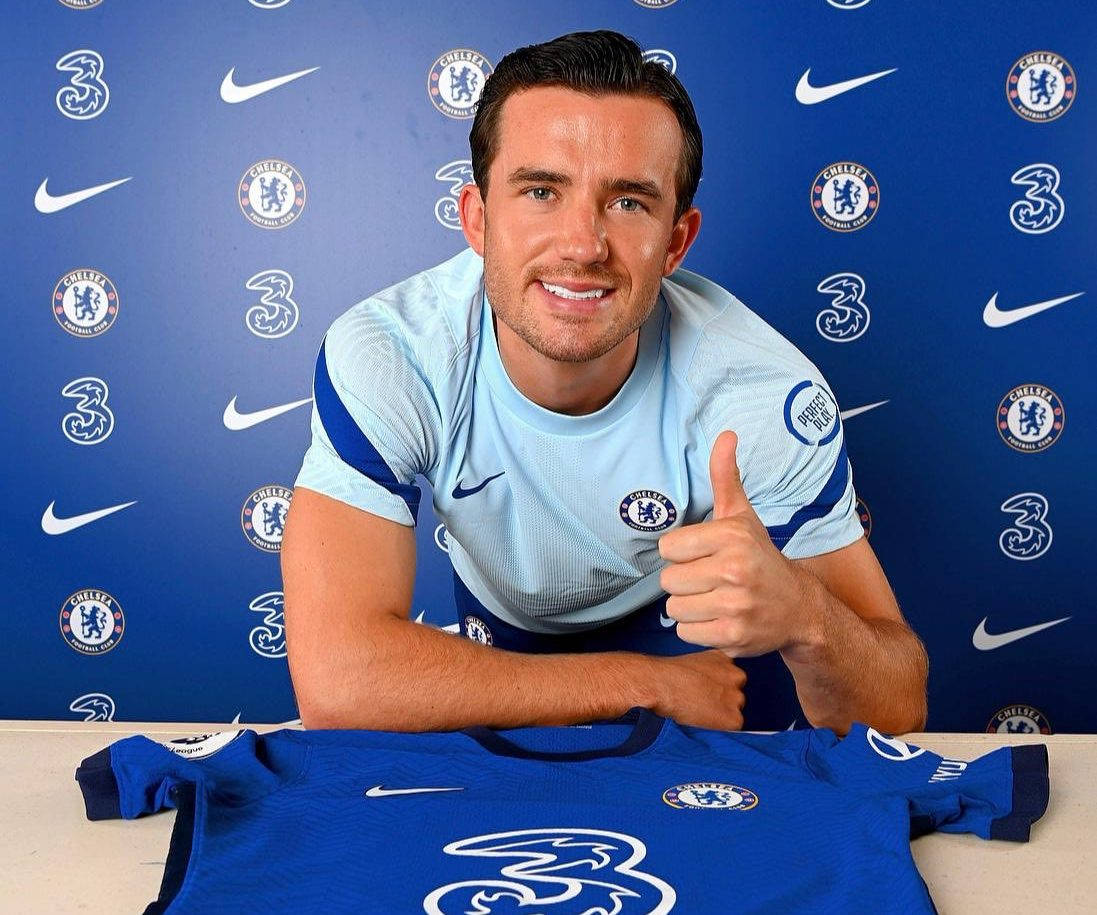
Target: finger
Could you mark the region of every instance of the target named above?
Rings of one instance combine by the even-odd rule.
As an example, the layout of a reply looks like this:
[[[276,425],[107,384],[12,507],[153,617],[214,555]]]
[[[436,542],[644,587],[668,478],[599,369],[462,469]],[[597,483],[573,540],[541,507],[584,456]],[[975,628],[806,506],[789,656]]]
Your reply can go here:
[[[706,594],[674,595],[668,597],[665,607],[667,616],[681,623],[690,623],[714,621],[718,619],[720,613],[715,609],[713,599]]]
[[[710,556],[706,556],[692,561],[671,563],[660,572],[660,585],[667,594],[680,596],[707,593],[729,582],[724,569],[724,563]]]
[[[753,510],[744,490],[736,459],[736,453],[738,441],[736,432],[726,430],[717,437],[710,455],[710,479],[713,496],[713,519],[721,519],[740,512]]]
[[[660,536],[658,543],[660,556],[669,562],[687,562],[715,554],[719,550],[727,547],[729,540],[729,530],[735,528],[735,521],[728,524],[716,524],[708,522],[683,526]]]

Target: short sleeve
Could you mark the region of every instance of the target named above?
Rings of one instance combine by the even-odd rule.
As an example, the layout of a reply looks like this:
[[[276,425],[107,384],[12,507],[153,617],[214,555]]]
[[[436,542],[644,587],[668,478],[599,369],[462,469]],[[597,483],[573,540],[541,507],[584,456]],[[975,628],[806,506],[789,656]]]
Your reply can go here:
[[[779,390],[780,417],[772,418],[770,443],[754,451],[757,458],[764,456],[769,469],[766,491],[760,495],[755,507],[773,542],[788,559],[804,558],[832,551],[848,545],[863,536],[864,531],[857,513],[852,467],[847,454],[841,417],[835,399],[820,376],[808,376],[797,380]]]
[[[970,761],[948,759],[879,732],[858,722],[854,724],[845,738],[839,741],[830,729],[816,729],[809,740],[805,761],[818,777],[863,795],[901,797],[908,802],[912,837],[935,831],[975,834],[981,838],[1028,842],[1032,825],[1045,813],[1049,799],[1048,759],[1046,744],[1036,744],[1002,747]]]
[[[429,469],[437,425],[430,386],[412,351],[405,345],[392,317],[368,299],[335,320],[319,349],[314,375],[311,441],[295,483],[356,507],[407,526],[415,524],[421,492],[413,480]]]
[[[162,744],[143,736],[130,737],[116,742],[82,761],[75,773],[85,804],[88,820],[131,819],[175,807],[176,790],[182,786],[191,786],[216,795],[225,803],[242,804],[275,791],[294,780],[303,772],[307,759],[307,746],[286,736],[286,731],[276,731],[261,735],[246,729],[177,740]]]

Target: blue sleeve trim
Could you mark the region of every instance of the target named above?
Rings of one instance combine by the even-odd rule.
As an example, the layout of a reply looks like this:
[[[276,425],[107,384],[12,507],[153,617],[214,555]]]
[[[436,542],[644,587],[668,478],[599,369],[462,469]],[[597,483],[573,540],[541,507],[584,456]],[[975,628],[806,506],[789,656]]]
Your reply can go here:
[[[76,772],[75,776],[83,796],[88,820],[121,819],[120,794],[116,778],[111,765],[110,747],[106,747],[82,761]]]
[[[1046,744],[1029,744],[1010,747],[1013,779],[1012,808],[1009,815],[993,820],[990,825],[990,838],[1021,842],[1029,841],[1031,824],[1040,819],[1046,810],[1049,799],[1048,756]]]
[[[329,375],[326,358],[326,338],[321,347],[317,360],[314,381],[314,399],[322,425],[338,455],[343,461],[405,501],[415,522],[421,496],[421,489],[415,485],[400,483],[392,470],[355,421],[337,393]]]
[[[179,893],[189,867],[192,853],[195,822],[196,788],[194,783],[181,782],[170,788],[170,794],[175,803],[177,811],[169,846],[164,873],[158,898],[145,908],[143,915],[159,915],[166,912]]]
[[[778,547],[785,545],[797,532],[808,521],[828,515],[842,497],[847,487],[849,476],[849,463],[844,440],[831,475],[813,501],[797,510],[787,523],[766,528],[771,539]]]

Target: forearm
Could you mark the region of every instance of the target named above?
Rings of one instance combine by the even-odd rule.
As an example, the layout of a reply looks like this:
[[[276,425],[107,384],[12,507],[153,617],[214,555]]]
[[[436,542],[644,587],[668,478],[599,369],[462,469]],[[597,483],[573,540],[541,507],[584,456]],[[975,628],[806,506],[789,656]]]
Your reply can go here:
[[[794,678],[801,706],[813,726],[830,728],[843,736],[855,720],[890,734],[921,730],[925,726],[927,711],[926,691],[928,660],[922,641],[903,623],[890,620],[865,620],[830,593],[818,578],[805,571],[805,600],[815,623],[809,642],[780,652]]]
[[[305,727],[369,729],[403,731],[455,730],[478,724],[500,728],[536,725],[561,725],[615,717],[635,706],[654,707],[655,699],[649,674],[652,658],[631,652],[540,655],[526,655],[489,647],[437,629],[393,617],[373,623],[368,643],[347,640],[332,646],[326,695],[301,711]]]

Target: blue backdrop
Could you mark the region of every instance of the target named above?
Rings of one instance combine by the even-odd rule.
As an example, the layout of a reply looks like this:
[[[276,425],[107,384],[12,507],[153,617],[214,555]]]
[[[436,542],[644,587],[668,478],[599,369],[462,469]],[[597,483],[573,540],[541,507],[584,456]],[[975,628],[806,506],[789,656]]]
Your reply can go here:
[[[1093,303],[1097,125],[1087,81],[1097,70],[1097,8],[1080,0],[1055,4],[809,0],[762,4],[732,0],[592,0],[440,2],[41,0],[7,12],[4,226],[11,332],[3,336],[9,382],[2,565],[10,608],[0,718],[277,722],[297,717],[285,657],[279,560],[280,523],[307,441],[313,359],[330,320],[363,297],[461,250],[452,204],[467,173],[471,99],[506,51],[572,30],[610,27],[630,35],[678,74],[694,99],[705,138],[705,172],[697,198],[705,225],[685,265],[723,284],[791,340],[823,371],[841,407],[863,520],[904,612],[931,652],[929,730],[1097,731],[1090,645],[1097,635],[1088,582],[1095,396]],[[413,614],[439,626],[453,622],[451,575],[439,525],[424,497]]]

